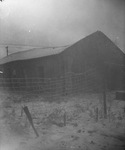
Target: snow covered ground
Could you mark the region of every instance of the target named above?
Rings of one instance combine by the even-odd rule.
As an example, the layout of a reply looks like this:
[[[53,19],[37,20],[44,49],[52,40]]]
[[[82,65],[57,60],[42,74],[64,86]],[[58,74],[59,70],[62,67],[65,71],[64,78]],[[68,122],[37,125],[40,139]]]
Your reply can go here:
[[[104,119],[103,114],[103,93],[95,94],[90,93],[73,96],[62,97],[58,99],[54,100],[47,100],[39,95],[20,95],[18,94],[1,92],[0,95],[0,150],[124,150],[125,148],[125,101],[121,101],[115,100],[115,93],[107,93],[107,119]],[[27,106],[31,114],[33,119],[34,125],[40,137],[36,137],[36,136],[24,112],[23,111],[22,106]]]

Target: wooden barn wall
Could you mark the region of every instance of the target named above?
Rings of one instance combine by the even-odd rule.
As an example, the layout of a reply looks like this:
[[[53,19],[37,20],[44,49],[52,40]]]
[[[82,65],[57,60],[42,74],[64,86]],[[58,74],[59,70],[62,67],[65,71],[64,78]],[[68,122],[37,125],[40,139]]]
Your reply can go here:
[[[87,52],[88,47],[86,43],[86,45],[82,45],[82,43],[80,44],[76,44],[67,49],[67,50],[62,52],[61,55],[63,56],[66,67],[65,65],[65,72],[72,72],[77,74],[82,73],[84,77],[84,79],[82,76],[81,80],[79,76],[78,82],[80,81],[80,85],[78,85],[79,90],[81,85],[81,88],[83,88],[84,85],[86,90],[88,87],[88,82],[85,86],[85,80],[91,81],[89,80],[91,79],[93,80],[91,84],[92,84],[91,88],[93,89],[92,85],[93,86],[95,86],[95,84],[100,84],[101,80],[102,80],[101,73],[97,68],[97,64],[99,60],[96,59],[97,55],[94,51],[97,52],[96,48],[89,46],[89,48],[91,48],[88,53],[88,50]],[[74,88],[78,83],[77,84],[74,80],[76,79],[70,76],[65,83],[66,89],[68,92],[68,88],[73,87],[71,88],[74,89]],[[92,75],[91,73],[85,77],[85,72],[89,71],[87,70],[93,70]],[[89,52],[92,51],[92,53]],[[69,86],[70,84],[70,87]]]
[[[72,72],[81,73],[86,71],[84,70],[87,70],[96,66],[99,60],[99,58],[97,61],[98,55],[98,51],[96,47],[91,46],[91,42],[90,44],[89,41],[85,41],[87,42],[83,44],[82,40],[81,42],[75,44],[69,48],[65,51],[63,51],[61,55],[65,56],[64,57],[64,61],[66,61],[70,62],[71,67],[70,67]]]
[[[22,63],[18,62],[11,62],[3,65],[4,71],[4,77],[7,78],[20,78],[24,77],[23,67]]]
[[[33,78],[37,77],[42,78],[42,77],[47,78],[53,78],[61,76],[64,68],[64,63],[61,61],[63,61],[61,57],[57,55],[58,56],[55,55],[51,56],[40,58],[28,60],[22,60],[8,63],[3,66],[4,70],[4,74],[6,78],[14,78],[12,77],[22,78],[26,77],[29,78]],[[40,73],[40,68],[44,68],[43,69],[44,76],[40,76],[39,71]],[[16,75],[15,77],[13,73],[14,69],[16,71]]]
[[[125,80],[125,73],[123,65],[125,65],[125,63],[122,64],[123,60],[123,56],[119,54],[118,56],[111,51],[109,49],[110,53],[110,56],[106,55],[107,54],[103,55],[105,50],[105,46],[104,48],[100,50],[98,46],[96,46],[92,43],[89,42],[89,40],[84,40],[84,44],[81,40],[80,42],[75,44],[69,48],[65,51],[63,51],[61,55],[63,55],[64,59],[64,61],[67,61],[68,66],[65,67],[67,72],[68,71],[69,71],[77,73],[83,73],[90,69],[96,69],[96,75],[98,80],[100,80],[99,84],[103,84],[103,78],[105,78],[105,81],[108,89],[112,90],[115,89],[125,89],[125,84],[124,86]],[[121,64],[121,66],[119,65],[116,64]],[[108,54],[108,50],[106,50],[107,52]],[[111,56],[111,52],[113,53]],[[114,75],[115,73],[115,77]]]
[[[12,78],[21,78],[25,79],[25,86],[26,88],[34,86],[33,84],[33,80],[29,80],[32,79],[36,78],[38,79],[40,78],[44,80],[41,80],[38,84],[38,86],[42,86],[42,83],[40,83],[41,81],[44,82],[45,82],[46,78],[51,79],[55,78],[60,80],[60,77],[64,76],[64,65],[63,58],[58,55],[51,55],[53,56],[49,56],[35,59],[26,60],[22,60],[8,63],[4,65],[5,78],[9,78],[9,80],[12,81]],[[55,81],[55,83],[52,82],[51,83],[53,87],[49,87],[52,88],[54,90],[63,90],[63,87],[64,83],[62,81],[57,84],[56,83],[58,81]],[[16,72],[16,77],[13,73],[13,70],[17,71]],[[11,82],[9,83],[12,84]],[[37,80],[36,82],[38,82]]]
[[[68,48],[61,53],[56,55],[48,56],[40,58],[36,58],[34,59],[17,61],[8,63],[4,65],[4,76],[7,78],[16,78],[14,77],[27,79],[32,78],[56,78],[60,80],[60,76],[65,77],[64,81],[59,83],[58,86],[64,88],[60,90],[69,91],[69,84],[72,88],[74,86],[73,84],[74,82],[70,75],[67,79],[66,74],[66,73],[70,72],[79,73],[83,73],[87,71],[88,70],[96,68],[96,75],[99,80],[102,80],[104,74],[107,79],[107,85],[110,90],[114,87],[118,87],[118,84],[121,84],[122,80],[117,80],[121,78],[121,74],[122,74],[119,68],[111,65],[110,64],[110,68],[108,64],[106,65],[105,66],[104,61],[111,60],[111,58],[104,58],[102,54],[100,53],[99,52],[99,47],[95,44],[93,43],[96,41],[84,40],[84,43],[81,41]],[[14,75],[13,70],[16,70],[16,76]],[[27,81],[25,81],[27,86],[29,86]],[[115,73],[117,77],[114,77],[114,71]],[[114,56],[113,57],[113,61],[115,61]],[[102,51],[106,50],[104,49],[100,51]]]

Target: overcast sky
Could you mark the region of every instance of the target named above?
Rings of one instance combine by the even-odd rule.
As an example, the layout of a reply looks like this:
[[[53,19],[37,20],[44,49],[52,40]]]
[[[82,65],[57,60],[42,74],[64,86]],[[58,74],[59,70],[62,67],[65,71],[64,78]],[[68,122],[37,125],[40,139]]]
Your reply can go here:
[[[44,47],[49,46],[68,45],[73,43],[98,30],[104,32],[111,40],[116,42],[119,47],[125,52],[125,10],[125,0],[5,0],[2,2],[0,2],[0,44],[7,44],[26,45],[39,46]],[[1,52],[0,56],[2,57],[6,54],[2,50],[2,45],[0,53]],[[11,45],[10,51],[13,49]]]

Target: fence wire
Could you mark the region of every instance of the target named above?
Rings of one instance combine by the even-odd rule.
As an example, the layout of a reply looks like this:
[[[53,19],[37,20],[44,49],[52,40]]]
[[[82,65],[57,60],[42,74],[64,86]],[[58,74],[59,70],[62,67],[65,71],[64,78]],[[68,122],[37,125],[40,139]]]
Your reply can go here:
[[[73,94],[77,94],[83,92],[97,92],[101,90],[103,86],[102,85],[102,80],[100,75],[97,71],[96,68],[94,68],[82,73],[78,73],[70,72],[66,73],[62,76],[55,78],[0,78],[0,86],[1,90],[23,93],[28,94],[41,94],[46,97],[50,97],[53,98],[61,96],[69,95]]]

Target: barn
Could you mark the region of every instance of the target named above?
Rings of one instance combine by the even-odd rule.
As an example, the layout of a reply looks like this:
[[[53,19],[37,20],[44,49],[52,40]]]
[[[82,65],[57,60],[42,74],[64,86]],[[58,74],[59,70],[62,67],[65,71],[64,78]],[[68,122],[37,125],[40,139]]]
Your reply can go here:
[[[0,62],[0,66],[4,75],[1,79],[2,83],[1,85],[5,87],[9,87],[9,89],[24,90],[39,90],[43,92],[50,92],[62,93],[77,92],[82,89],[87,90],[93,89],[92,90],[105,86],[102,84],[106,83],[107,89],[112,90],[117,89],[121,89],[125,88],[123,84],[125,80],[125,55],[106,35],[100,31],[96,31],[88,36],[73,44],[69,46],[62,47],[48,48],[43,49],[39,48],[35,48],[30,50],[15,53],[1,59]]]

